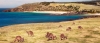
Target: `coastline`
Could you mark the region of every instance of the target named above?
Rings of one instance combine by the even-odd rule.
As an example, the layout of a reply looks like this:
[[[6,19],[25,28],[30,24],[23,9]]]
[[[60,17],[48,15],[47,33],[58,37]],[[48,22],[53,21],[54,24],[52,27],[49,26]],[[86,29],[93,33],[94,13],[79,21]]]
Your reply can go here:
[[[73,11],[68,11],[70,12],[66,11],[25,11],[23,12],[35,13],[44,13],[52,15],[77,15],[77,13]]]
[[[70,15],[79,14],[77,13],[72,11],[68,12],[64,11],[24,11],[24,12],[37,13],[46,13],[52,15]],[[85,15],[100,15],[100,13],[88,13],[86,14],[82,13]]]
[[[25,2],[27,3],[21,5],[14,8],[4,9],[0,14],[1,14],[0,21],[0,43],[100,43],[100,5],[97,4],[100,4],[100,2],[96,1],[95,3],[95,1],[91,2],[86,1],[78,2],[53,2],[55,1],[51,2],[42,2],[38,1],[40,2],[29,3]],[[63,33],[63,37],[61,37],[62,35]],[[16,38],[18,37],[20,36],[20,38]],[[46,34],[49,33],[51,34]],[[53,39],[55,40],[52,40]],[[48,41],[49,40],[51,41]],[[16,42],[17,41],[19,42]]]
[[[23,11],[26,12],[37,13],[44,13],[55,14],[62,14],[67,13],[69,12],[61,11]]]

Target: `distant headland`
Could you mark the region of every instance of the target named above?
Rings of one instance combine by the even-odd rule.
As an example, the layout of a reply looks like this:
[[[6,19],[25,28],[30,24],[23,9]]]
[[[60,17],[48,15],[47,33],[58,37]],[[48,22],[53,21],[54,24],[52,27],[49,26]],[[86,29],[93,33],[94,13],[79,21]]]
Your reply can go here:
[[[2,12],[25,12],[25,11],[29,12],[32,11],[30,12],[35,11],[62,11],[67,12],[80,13],[100,13],[100,2],[98,1],[90,1],[86,2],[44,2],[34,3],[30,3],[24,4],[15,8],[5,10]]]

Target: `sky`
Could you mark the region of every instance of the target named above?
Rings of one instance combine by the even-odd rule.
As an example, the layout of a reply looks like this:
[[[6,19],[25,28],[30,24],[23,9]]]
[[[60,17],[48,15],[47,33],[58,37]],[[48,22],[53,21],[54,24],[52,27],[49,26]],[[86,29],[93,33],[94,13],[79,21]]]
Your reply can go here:
[[[53,1],[58,2],[69,2],[82,1],[88,1],[86,0],[0,0],[0,8],[13,8],[19,6],[23,4],[28,3],[41,2],[45,2],[43,1],[49,2]],[[87,0],[90,1],[92,0]]]

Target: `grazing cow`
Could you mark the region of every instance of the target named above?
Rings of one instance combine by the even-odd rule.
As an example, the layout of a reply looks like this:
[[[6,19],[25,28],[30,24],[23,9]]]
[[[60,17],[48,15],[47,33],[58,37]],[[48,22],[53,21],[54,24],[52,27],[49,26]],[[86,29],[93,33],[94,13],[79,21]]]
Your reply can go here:
[[[67,39],[67,37],[63,34],[60,35],[61,40]]]
[[[14,42],[18,41],[16,42],[24,42],[24,38],[23,38],[20,36],[16,36],[16,37],[14,41]]]
[[[26,31],[28,35],[29,36],[33,36],[34,35],[32,31]]]
[[[83,29],[82,26],[78,26],[78,29]]]
[[[71,27],[69,27],[65,30],[67,31],[71,31]]]

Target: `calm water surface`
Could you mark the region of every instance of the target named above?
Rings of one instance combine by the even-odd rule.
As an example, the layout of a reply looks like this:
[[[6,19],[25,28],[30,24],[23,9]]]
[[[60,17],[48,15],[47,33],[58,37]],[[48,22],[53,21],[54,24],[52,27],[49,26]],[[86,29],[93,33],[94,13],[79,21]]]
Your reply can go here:
[[[71,20],[69,19],[75,20],[79,19],[83,17],[82,15],[73,15],[69,16],[61,15],[57,16],[59,15],[52,15],[41,13],[32,13],[18,12],[0,12],[0,27],[9,25],[18,24],[31,23],[36,23],[49,22],[57,22]]]

